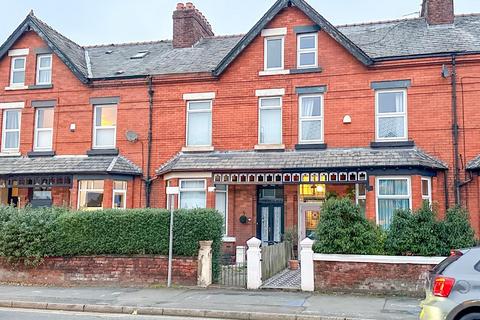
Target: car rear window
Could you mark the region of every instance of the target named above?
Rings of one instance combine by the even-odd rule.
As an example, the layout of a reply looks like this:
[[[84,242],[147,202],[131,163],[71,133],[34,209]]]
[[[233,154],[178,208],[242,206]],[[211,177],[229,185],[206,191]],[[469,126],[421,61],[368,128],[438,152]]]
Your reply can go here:
[[[441,262],[432,269],[432,273],[436,274],[440,274],[443,273],[446,268],[454,262],[458,260],[461,256],[461,255],[456,254],[450,256]]]

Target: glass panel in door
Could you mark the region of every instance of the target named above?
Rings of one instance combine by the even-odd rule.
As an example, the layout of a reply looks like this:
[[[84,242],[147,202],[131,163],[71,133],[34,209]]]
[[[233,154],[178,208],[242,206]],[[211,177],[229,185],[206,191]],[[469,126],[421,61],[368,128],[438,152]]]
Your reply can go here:
[[[282,228],[282,208],[278,206],[277,206],[273,208],[274,214],[274,229],[273,240],[276,244],[277,243],[281,242]]]
[[[268,245],[269,239],[269,229],[270,231],[269,224],[269,207],[261,207],[261,238],[262,242],[264,245]]]

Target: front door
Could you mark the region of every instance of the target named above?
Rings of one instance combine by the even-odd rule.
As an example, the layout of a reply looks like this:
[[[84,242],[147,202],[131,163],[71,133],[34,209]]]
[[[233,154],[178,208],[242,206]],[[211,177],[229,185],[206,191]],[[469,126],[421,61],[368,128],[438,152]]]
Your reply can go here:
[[[257,209],[258,207],[257,216],[257,238],[261,240],[264,246],[282,242],[284,230],[284,195],[282,186],[262,186],[258,188]]]
[[[300,204],[299,225],[299,237],[300,241],[307,237],[313,239],[314,239],[316,235],[316,231],[318,224],[320,216],[322,202],[310,202],[308,203],[304,203]]]
[[[284,219],[283,214],[283,205],[273,204],[259,204],[260,220],[260,233],[259,237],[263,245],[272,245],[276,243],[280,243],[282,240],[282,236],[284,231],[283,222]]]

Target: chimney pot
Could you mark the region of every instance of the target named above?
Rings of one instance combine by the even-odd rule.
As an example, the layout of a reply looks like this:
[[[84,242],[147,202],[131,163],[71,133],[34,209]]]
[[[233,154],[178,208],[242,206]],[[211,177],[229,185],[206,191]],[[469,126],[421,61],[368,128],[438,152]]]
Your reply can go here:
[[[187,2],[186,4],[186,8],[189,9],[195,9],[195,7],[192,2]]]
[[[182,3],[178,3],[176,7],[176,10],[183,10],[185,7],[186,6]]]
[[[423,0],[422,6],[421,17],[424,17],[429,25],[448,25],[454,23],[454,0]]]

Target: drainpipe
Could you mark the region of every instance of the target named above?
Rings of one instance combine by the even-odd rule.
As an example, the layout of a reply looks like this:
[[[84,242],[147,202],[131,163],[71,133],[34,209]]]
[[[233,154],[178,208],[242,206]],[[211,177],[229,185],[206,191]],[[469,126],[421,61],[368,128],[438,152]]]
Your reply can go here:
[[[456,60],[456,56],[454,53],[452,56],[452,73],[451,77],[452,95],[452,134],[453,140],[454,162],[454,197],[456,206],[461,204],[460,183],[460,176],[459,162],[460,164],[459,155],[459,147],[458,143],[459,137],[459,131],[457,111],[457,75]]]
[[[151,185],[153,180],[150,175],[151,164],[152,142],[152,129],[153,123],[152,125],[153,113],[153,101],[154,95],[153,84],[153,80],[152,76],[148,76],[148,86],[149,106],[148,139],[147,154],[146,169],[145,188],[146,204],[146,208],[150,208]]]

